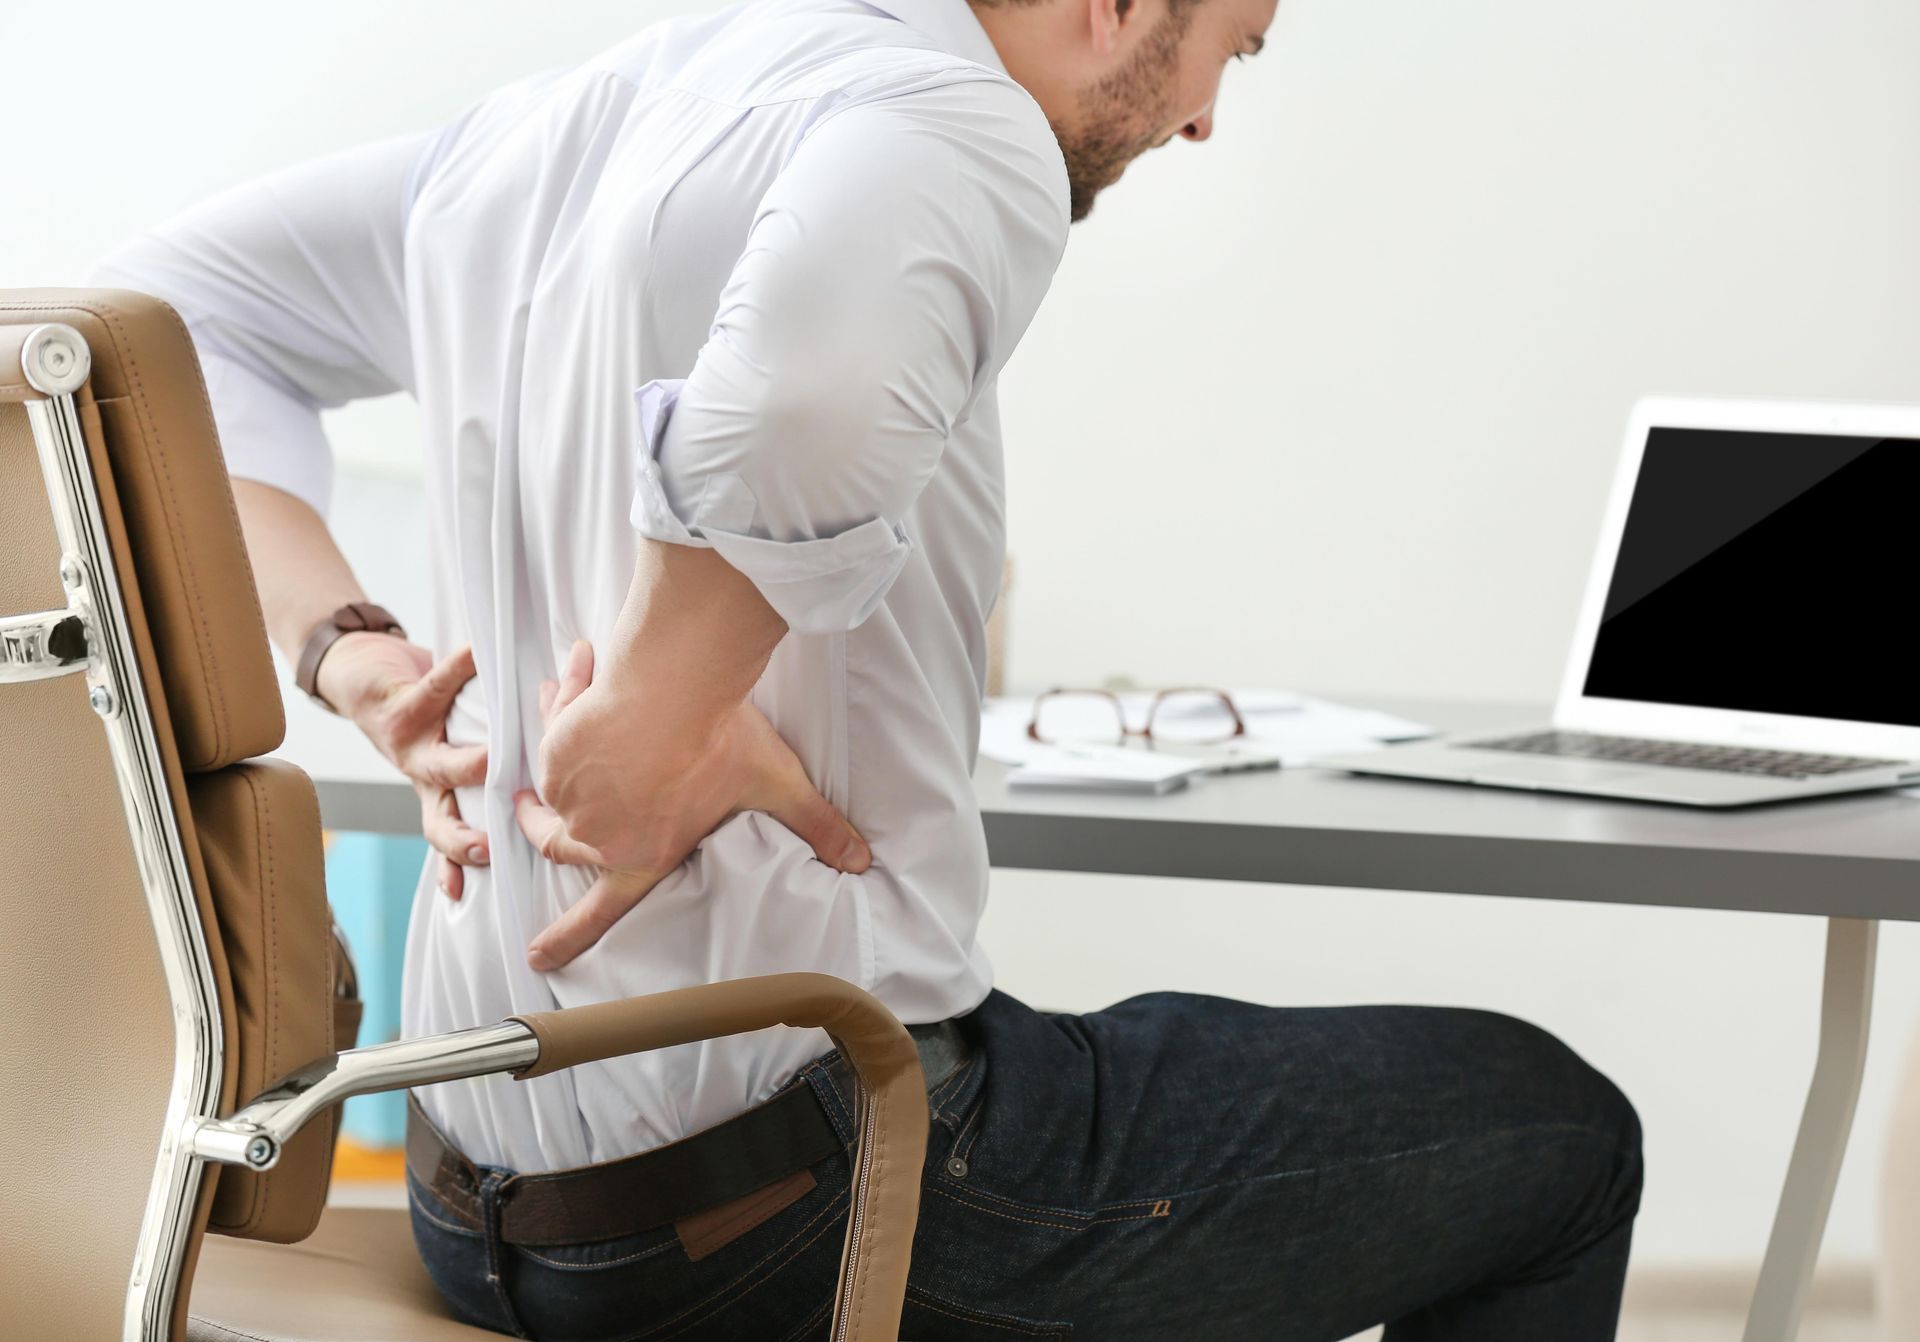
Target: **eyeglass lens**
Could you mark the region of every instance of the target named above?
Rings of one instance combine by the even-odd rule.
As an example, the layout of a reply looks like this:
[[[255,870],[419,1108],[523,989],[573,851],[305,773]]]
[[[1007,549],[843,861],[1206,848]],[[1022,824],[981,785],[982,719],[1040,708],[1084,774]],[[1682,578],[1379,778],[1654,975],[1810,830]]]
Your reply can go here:
[[[1171,691],[1155,702],[1149,730],[1155,740],[1168,743],[1209,744],[1224,742],[1236,736],[1237,724],[1233,709],[1224,695],[1214,690]]]
[[[1125,737],[1119,705],[1116,700],[1104,694],[1069,692],[1048,695],[1035,707],[1034,732],[1042,741],[1057,744],[1116,744]]]

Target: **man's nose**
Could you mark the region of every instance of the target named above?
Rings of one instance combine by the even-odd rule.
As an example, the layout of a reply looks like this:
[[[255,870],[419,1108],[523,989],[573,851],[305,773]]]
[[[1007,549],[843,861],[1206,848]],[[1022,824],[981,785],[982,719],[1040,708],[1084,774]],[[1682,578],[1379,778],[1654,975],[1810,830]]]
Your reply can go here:
[[[1213,114],[1209,109],[1185,125],[1179,133],[1182,137],[1191,141],[1200,142],[1209,139],[1213,128]]]

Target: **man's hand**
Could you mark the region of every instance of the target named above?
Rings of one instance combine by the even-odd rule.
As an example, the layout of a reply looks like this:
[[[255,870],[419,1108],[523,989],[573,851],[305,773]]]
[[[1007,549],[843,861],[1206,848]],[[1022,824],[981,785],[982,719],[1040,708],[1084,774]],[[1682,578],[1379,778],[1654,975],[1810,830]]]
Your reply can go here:
[[[328,649],[315,681],[322,698],[358,726],[377,748],[411,780],[422,804],[422,832],[440,856],[439,886],[454,900],[463,895],[463,865],[487,865],[491,854],[485,835],[463,822],[452,789],[482,784],[487,772],[486,746],[453,746],[446,740],[446,720],[455,697],[476,672],[471,648],[464,648],[436,664],[427,650],[390,634],[348,633]]]
[[[823,863],[853,874],[868,870],[872,853],[847,820],[815,789],[797,758],[760,712],[744,702],[703,739],[694,739],[639,700],[593,682],[593,649],[582,641],[574,644],[560,681],[542,685],[541,796],[527,790],[515,798],[520,828],[546,858],[557,862],[598,867],[602,872],[583,898],[535,938],[528,951],[528,964],[541,973],[559,968],[592,946],[722,822],[743,810],[764,811],[805,840]]]

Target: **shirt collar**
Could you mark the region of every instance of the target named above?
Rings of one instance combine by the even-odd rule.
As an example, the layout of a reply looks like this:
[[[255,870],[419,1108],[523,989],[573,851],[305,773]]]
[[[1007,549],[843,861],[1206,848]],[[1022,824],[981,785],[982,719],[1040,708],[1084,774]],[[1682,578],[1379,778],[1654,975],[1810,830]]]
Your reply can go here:
[[[990,68],[1002,74],[1008,73],[989,36],[974,14],[968,0],[862,0],[868,5],[888,14],[931,38],[944,50]]]

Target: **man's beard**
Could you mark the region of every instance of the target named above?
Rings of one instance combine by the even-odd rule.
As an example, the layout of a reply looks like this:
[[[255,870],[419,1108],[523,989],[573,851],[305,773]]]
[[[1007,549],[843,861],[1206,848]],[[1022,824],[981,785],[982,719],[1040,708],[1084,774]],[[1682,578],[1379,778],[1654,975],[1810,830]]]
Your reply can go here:
[[[1175,72],[1180,44],[1189,24],[1191,12],[1184,6],[1164,16],[1126,66],[1083,92],[1073,126],[1056,120],[1051,124],[1064,156],[1069,181],[1071,221],[1078,222],[1089,214],[1098,193],[1118,180],[1130,161],[1169,138],[1164,129],[1173,112]]]

